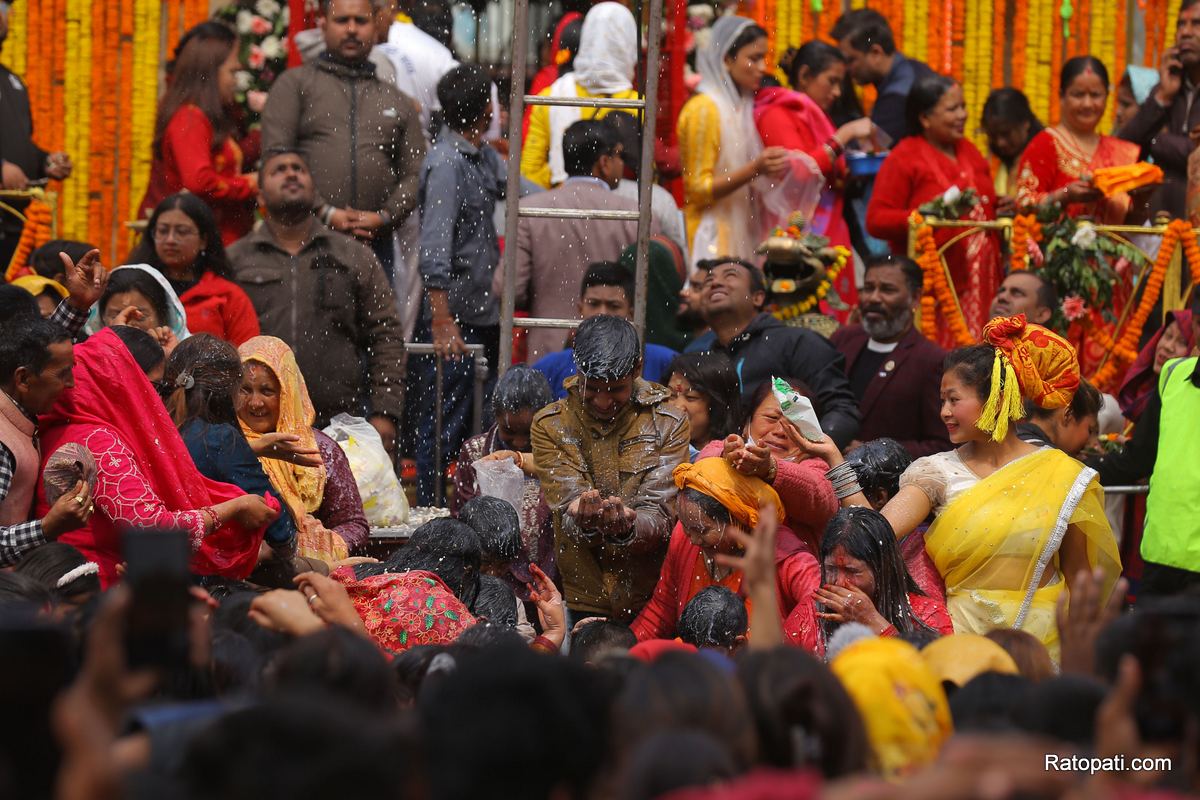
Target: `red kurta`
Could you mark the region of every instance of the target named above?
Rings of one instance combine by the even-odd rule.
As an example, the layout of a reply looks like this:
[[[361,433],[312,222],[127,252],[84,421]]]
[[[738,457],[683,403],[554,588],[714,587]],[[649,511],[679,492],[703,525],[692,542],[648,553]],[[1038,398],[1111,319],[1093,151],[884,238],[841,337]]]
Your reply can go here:
[[[180,299],[186,311],[188,329],[191,334],[208,333],[237,346],[261,333],[256,312],[246,293],[234,283],[207,271],[197,283],[181,295]]]
[[[178,110],[167,125],[161,145],[162,153],[152,162],[150,181],[139,210],[139,218],[146,218],[163,199],[185,189],[203,199],[213,211],[225,245],[229,245],[251,230],[258,184],[242,174],[243,151],[233,139],[227,138],[214,152],[212,124],[204,113],[195,105],[185,105]]]
[[[981,201],[966,218],[979,221],[995,219],[994,188],[987,162],[972,143],[964,138],[956,142],[956,158],[952,161],[921,136],[909,136],[897,144],[885,161],[876,179],[866,218],[867,231],[875,237],[886,240],[895,254],[908,254],[908,218],[921,205],[941,195],[953,185],[961,190],[974,189]],[[979,233],[964,238],[945,252],[945,258],[968,328],[977,335],[986,322],[990,304],[1002,279],[999,247],[993,234]],[[962,232],[955,229],[941,229],[936,237],[940,245]],[[957,345],[951,340],[939,343],[951,349]],[[941,327],[949,335],[948,326]]]

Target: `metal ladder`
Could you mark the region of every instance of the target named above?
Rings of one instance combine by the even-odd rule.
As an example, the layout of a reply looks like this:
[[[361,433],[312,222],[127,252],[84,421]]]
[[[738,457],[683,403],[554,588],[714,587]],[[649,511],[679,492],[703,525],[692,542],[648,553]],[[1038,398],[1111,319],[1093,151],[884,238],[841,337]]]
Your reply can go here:
[[[574,329],[580,322],[575,319],[533,318],[515,319],[516,242],[519,219],[525,217],[568,219],[638,220],[635,285],[634,322],[643,345],[651,220],[651,194],[656,123],[660,49],[664,0],[649,0],[648,39],[643,74],[642,99],[628,100],[601,98],[556,98],[524,94],[528,52],[528,0],[515,0],[511,45],[512,67],[508,131],[509,151],[506,198],[504,267],[505,278],[501,301],[500,375],[512,364],[513,327]],[[526,104],[534,105],[637,110],[641,112],[642,130],[638,191],[638,212],[601,209],[563,209],[519,207],[520,165],[522,149],[522,123]],[[633,11],[641,40],[642,0],[635,0]]]

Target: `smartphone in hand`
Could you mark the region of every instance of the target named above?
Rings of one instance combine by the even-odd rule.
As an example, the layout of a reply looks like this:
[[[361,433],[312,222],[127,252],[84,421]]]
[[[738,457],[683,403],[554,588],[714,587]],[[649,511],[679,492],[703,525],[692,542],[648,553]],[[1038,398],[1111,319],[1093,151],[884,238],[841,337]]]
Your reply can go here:
[[[126,564],[125,580],[130,589],[131,599],[126,628],[126,648],[129,669],[152,668],[168,673],[188,669],[188,619],[190,575],[188,565],[190,550],[187,534],[179,530],[149,529],[127,531],[124,536],[124,552]]]

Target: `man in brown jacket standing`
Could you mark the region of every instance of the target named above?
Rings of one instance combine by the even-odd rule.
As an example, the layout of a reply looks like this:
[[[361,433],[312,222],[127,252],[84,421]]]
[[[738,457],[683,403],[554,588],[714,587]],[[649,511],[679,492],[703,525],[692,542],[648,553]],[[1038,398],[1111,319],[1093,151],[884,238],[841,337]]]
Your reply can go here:
[[[348,236],[329,230],[313,215],[314,193],[312,178],[302,157],[294,151],[267,151],[259,175],[261,200],[266,212],[263,226],[230,246],[228,252],[238,284],[248,293],[258,315],[262,334],[279,337],[293,349],[321,425],[339,412],[368,417],[391,452],[394,447],[398,423],[402,418],[406,355],[391,287],[370,248]],[[370,385],[364,387],[364,366]]]
[[[574,620],[595,615],[627,623],[635,617],[653,593],[675,516],[673,470],[688,458],[689,427],[687,415],[668,405],[669,390],[641,379],[641,347],[634,326],[626,319],[604,315],[583,321],[574,339],[574,357],[579,375],[566,380],[567,398],[549,405],[535,416],[531,429],[533,453],[544,492],[553,515],[558,567],[563,580],[565,600]]]
[[[376,39],[372,0],[321,0],[320,24],[325,36],[326,50],[313,62],[285,71],[273,85],[262,118],[263,152],[279,148],[296,149],[309,165],[320,200],[317,210],[322,222],[337,231],[350,234],[370,243],[390,279],[393,271],[393,233],[416,208],[420,166],[426,153],[416,105],[393,85],[379,80],[369,56]]]

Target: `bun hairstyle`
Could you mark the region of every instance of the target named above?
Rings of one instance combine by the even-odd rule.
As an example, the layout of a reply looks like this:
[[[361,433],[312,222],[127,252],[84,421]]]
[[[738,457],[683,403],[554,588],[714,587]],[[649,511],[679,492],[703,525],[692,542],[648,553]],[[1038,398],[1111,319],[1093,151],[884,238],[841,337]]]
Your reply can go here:
[[[1041,408],[1056,409],[1070,404],[1081,381],[1076,349],[1064,338],[1043,326],[1027,323],[1024,313],[1015,316],[994,318],[984,327],[982,344],[955,350],[946,358],[945,369],[954,369],[962,380],[976,389],[984,404],[976,426],[998,442],[1005,438],[1009,423],[1024,417],[1024,398]]]

